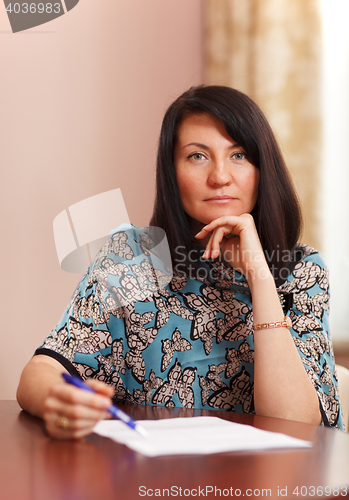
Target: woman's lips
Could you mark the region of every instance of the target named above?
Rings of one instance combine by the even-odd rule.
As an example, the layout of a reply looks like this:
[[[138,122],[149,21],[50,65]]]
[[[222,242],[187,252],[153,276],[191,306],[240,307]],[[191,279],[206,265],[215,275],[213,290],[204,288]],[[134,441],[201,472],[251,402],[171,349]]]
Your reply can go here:
[[[228,203],[234,200],[235,200],[235,198],[228,196],[217,196],[215,197],[214,197],[204,200],[206,202],[216,204],[221,204]]]

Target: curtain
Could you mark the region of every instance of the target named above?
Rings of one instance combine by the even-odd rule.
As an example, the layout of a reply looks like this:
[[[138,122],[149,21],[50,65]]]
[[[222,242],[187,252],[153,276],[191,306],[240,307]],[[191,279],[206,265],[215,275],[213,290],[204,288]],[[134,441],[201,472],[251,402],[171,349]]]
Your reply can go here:
[[[204,0],[205,78],[206,83],[226,85],[236,88],[246,93],[258,103],[270,121],[285,157],[286,162],[291,172],[301,203],[304,221],[302,241],[321,250],[320,188],[322,127],[321,122],[321,34],[320,7],[317,0]]]

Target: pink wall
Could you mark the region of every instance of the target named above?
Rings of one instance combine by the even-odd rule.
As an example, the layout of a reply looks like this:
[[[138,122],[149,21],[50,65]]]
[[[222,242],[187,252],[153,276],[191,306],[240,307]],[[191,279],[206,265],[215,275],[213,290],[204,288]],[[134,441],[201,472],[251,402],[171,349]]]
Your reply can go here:
[[[79,275],[66,273],[60,269],[54,246],[52,223],[57,214],[74,203],[110,189],[121,188],[130,219],[135,225],[147,224],[151,213],[154,194],[154,171],[157,139],[162,116],[169,103],[187,87],[202,82],[202,63],[201,0],[80,0],[79,4],[67,14],[49,23],[30,30],[12,34],[2,1],[0,5],[0,166],[1,176],[0,189],[2,305],[0,340],[0,399],[13,399],[22,368],[62,314],[79,279]]]

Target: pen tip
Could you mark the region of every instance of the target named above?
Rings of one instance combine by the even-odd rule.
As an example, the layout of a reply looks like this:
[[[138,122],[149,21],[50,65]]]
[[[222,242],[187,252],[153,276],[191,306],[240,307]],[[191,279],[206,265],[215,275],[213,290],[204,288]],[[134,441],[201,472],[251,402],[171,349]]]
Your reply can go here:
[[[137,424],[136,429],[143,437],[148,437],[149,435],[149,433],[142,427],[138,425]]]

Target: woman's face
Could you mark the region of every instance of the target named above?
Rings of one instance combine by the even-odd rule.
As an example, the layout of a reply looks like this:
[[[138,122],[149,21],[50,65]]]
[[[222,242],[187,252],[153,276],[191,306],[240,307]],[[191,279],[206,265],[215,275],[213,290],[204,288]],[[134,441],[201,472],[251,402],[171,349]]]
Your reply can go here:
[[[213,115],[206,113],[188,115],[183,121],[179,129],[175,154],[175,165],[177,181],[182,203],[185,211],[191,218],[204,224],[208,224],[213,220],[224,215],[239,215],[251,212],[255,205],[257,197],[259,178],[259,169],[248,161],[242,148],[228,135],[222,122]]]

